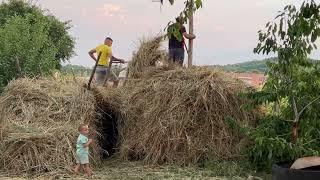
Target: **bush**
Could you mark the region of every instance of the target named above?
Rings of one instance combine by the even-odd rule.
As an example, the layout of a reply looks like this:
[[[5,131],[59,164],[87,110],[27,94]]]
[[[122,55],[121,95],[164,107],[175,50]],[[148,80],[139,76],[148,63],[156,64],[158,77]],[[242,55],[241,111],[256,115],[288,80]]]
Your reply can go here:
[[[74,54],[73,50],[74,46],[74,40],[68,33],[70,26],[70,22],[60,22],[58,19],[51,15],[45,15],[46,13],[40,8],[32,4],[32,3],[21,0],[9,0],[1,3],[0,6],[0,91],[13,79],[23,76],[32,76],[30,77],[49,74],[52,70],[60,68],[62,62],[66,61]]]
[[[283,120],[279,117],[275,116],[271,116],[262,120],[256,129],[250,131],[250,137],[253,145],[249,147],[248,152],[248,156],[253,165],[256,166],[258,170],[270,170],[272,164],[276,163],[285,162],[289,162],[293,161],[298,158],[308,156],[317,156],[320,154],[319,143],[320,143],[319,136],[319,130],[311,127],[316,127],[320,125],[320,123],[316,121],[311,121],[310,119],[306,119],[301,122],[300,136],[296,144],[291,144],[291,135],[290,128],[291,122]]]

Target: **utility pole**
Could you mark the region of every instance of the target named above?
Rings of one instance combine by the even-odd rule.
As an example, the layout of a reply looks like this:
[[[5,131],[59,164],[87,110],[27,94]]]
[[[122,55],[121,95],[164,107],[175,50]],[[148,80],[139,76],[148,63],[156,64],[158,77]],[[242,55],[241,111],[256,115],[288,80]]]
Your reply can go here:
[[[193,26],[194,28],[193,21],[193,14],[194,4],[194,0],[191,0],[190,3],[190,11],[191,11],[189,15],[189,34],[194,34],[194,31]],[[191,68],[193,63],[193,41],[191,38],[189,41],[189,46],[188,50],[189,48],[188,55],[188,68]]]
[[[160,11],[163,9],[161,9],[163,2],[163,0],[152,0],[152,2],[162,3],[160,5]]]

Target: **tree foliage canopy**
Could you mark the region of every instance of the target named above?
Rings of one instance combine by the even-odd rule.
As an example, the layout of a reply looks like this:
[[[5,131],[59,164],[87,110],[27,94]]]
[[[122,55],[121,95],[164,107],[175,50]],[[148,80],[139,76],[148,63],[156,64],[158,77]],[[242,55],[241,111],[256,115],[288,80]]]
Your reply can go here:
[[[308,58],[313,50],[317,48],[316,42],[320,34],[320,5],[312,0],[305,0],[300,8],[290,5],[286,6],[273,21],[267,23],[265,30],[259,31],[259,42],[254,52],[263,54],[276,53],[278,57],[276,61],[267,63],[268,69],[267,71],[268,79],[262,91],[251,94],[256,103],[272,103],[276,105],[272,111],[273,119],[266,119],[256,131],[255,135],[252,136],[255,142],[251,152],[252,158],[255,163],[269,165],[275,162],[294,160],[299,157],[310,156],[319,156],[319,130],[320,126],[319,120],[320,116],[319,108],[320,76],[320,66],[319,61],[312,61]],[[271,126],[278,127],[282,127],[270,131]]]
[[[74,39],[67,33],[71,26],[70,27],[70,22],[62,22],[52,15],[48,14],[48,12],[28,2],[21,0],[9,0],[0,4],[0,87],[5,86],[11,79],[16,78],[20,75],[36,76],[48,74],[51,70],[56,69],[61,67],[61,63],[69,59],[74,53]]]
[[[312,50],[317,48],[315,42],[320,35],[320,16],[319,12],[320,7],[313,0],[309,1],[305,1],[298,11],[295,6],[290,5],[286,6],[282,12],[278,15],[274,21],[267,23],[265,31],[259,31],[259,43],[253,52],[267,54],[272,52],[278,54],[278,61],[268,63],[268,74],[269,78],[262,92],[268,96],[264,97],[258,97],[268,101],[276,101],[285,98],[289,100],[292,111],[291,121],[297,118],[295,112],[297,110],[302,110],[308,103],[318,96],[318,90],[315,94],[315,88],[320,88],[319,80],[320,78],[319,63],[312,61],[308,58],[312,51]]]

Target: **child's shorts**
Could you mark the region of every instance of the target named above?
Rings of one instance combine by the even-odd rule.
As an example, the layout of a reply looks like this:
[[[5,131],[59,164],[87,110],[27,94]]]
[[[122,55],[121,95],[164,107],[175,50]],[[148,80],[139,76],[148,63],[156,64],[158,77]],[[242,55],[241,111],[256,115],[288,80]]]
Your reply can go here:
[[[84,165],[85,164],[89,164],[89,154],[87,153],[76,153],[76,163],[79,164]]]

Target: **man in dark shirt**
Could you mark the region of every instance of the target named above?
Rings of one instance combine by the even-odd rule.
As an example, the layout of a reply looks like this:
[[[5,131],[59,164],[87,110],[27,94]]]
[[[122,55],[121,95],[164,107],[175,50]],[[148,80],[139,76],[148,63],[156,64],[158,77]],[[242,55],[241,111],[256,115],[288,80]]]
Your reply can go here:
[[[184,37],[188,39],[195,39],[196,36],[191,34],[186,33],[186,29],[183,25],[183,21],[181,17],[177,17],[176,19],[176,23],[173,24],[168,27],[169,47],[169,56],[172,61],[176,63],[178,63],[182,66],[183,65],[184,57],[184,47],[185,43],[184,41]]]

